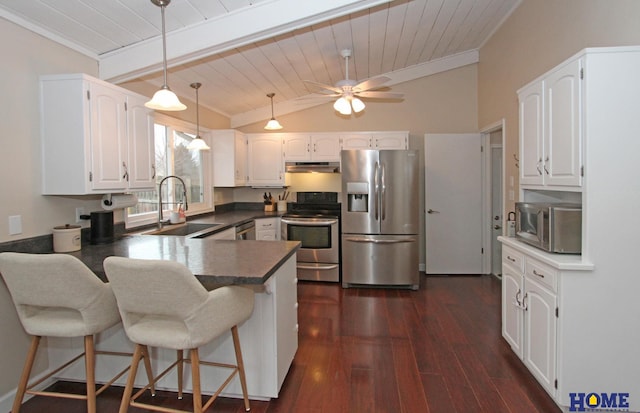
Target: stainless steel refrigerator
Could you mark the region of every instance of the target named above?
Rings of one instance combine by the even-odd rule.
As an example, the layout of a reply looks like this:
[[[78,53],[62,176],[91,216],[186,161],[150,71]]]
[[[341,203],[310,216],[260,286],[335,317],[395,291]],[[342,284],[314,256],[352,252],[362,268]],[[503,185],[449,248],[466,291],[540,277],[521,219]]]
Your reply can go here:
[[[418,159],[418,152],[413,150],[343,150],[341,154],[342,182],[342,284],[344,288],[361,285],[369,285],[418,288],[419,282],[418,230],[419,226]]]

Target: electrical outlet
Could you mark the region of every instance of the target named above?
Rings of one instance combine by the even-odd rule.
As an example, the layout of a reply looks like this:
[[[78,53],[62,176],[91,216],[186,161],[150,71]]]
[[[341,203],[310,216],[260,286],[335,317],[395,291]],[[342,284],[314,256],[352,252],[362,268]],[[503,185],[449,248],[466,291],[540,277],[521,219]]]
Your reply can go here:
[[[75,210],[75,221],[76,223],[80,223],[82,221],[80,217],[80,216],[85,214],[85,210],[84,207],[77,207]]]
[[[21,215],[17,215],[13,216],[9,216],[9,235],[14,235],[21,234],[22,232],[22,219]]]

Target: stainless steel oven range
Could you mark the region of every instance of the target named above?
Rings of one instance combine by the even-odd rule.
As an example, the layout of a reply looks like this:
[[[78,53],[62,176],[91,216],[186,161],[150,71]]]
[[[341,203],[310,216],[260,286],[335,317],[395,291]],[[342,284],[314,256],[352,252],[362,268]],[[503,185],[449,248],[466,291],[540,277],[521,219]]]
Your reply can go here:
[[[281,219],[282,240],[300,241],[302,245],[297,254],[297,276],[299,280],[336,282],[340,282],[341,273],[340,256],[340,222],[341,204],[337,202],[337,192],[297,192],[297,202],[288,205],[288,211]]]

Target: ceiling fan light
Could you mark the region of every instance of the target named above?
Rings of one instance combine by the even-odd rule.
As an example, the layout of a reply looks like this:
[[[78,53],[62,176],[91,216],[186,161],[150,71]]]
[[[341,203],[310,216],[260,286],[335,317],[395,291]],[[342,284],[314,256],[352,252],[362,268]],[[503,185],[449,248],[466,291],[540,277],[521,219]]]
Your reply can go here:
[[[341,98],[337,99],[333,106],[334,109],[340,113],[344,115],[350,115],[351,113],[351,106],[348,100],[343,97],[339,97]]]
[[[278,130],[283,128],[283,127],[275,118],[271,118],[265,126],[264,129],[269,130]]]
[[[168,111],[180,111],[186,109],[186,105],[180,102],[176,94],[173,92],[165,85],[154,94],[151,100],[145,103],[145,106],[150,109]]]
[[[354,97],[351,102],[353,109],[355,113],[358,113],[365,109],[365,105],[363,101],[356,97]]]
[[[209,150],[210,148],[204,140],[200,136],[196,136],[187,146],[188,151],[189,150]]]

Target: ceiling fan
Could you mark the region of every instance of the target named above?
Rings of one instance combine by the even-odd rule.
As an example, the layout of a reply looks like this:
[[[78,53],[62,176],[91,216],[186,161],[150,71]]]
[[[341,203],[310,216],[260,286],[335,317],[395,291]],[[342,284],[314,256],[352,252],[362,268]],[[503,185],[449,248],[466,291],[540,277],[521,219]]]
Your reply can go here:
[[[360,98],[387,99],[401,99],[404,94],[381,91],[377,91],[373,90],[381,87],[391,79],[385,76],[381,76],[372,78],[359,83],[355,80],[349,79],[349,68],[348,61],[352,54],[351,49],[345,49],[341,51],[341,55],[345,60],[345,69],[346,79],[337,82],[335,86],[332,86],[309,80],[305,80],[305,82],[316,86],[326,90],[327,92],[312,95],[315,97],[326,97],[333,98],[338,97],[333,106],[335,110],[344,115],[349,115],[353,112],[357,113],[362,111],[366,107]]]

